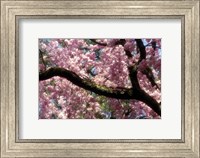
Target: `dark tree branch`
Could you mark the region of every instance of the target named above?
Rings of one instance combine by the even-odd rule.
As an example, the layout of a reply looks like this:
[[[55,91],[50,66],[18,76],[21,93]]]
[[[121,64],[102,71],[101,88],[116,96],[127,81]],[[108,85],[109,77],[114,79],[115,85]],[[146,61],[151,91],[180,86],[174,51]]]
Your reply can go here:
[[[132,84],[132,88],[130,89],[123,88],[117,89],[110,88],[103,86],[98,85],[95,83],[89,80],[80,78],[77,74],[71,71],[61,68],[55,67],[48,70],[44,72],[39,74],[39,79],[40,81],[48,79],[52,77],[57,76],[65,78],[70,81],[74,84],[80,87],[93,92],[97,94],[112,98],[121,99],[135,99],[143,102],[153,110],[159,115],[161,116],[161,112],[160,105],[157,101],[150,96],[143,90],[140,87],[137,76],[138,70],[137,72],[138,66],[138,64],[144,59],[146,59],[146,52],[145,48],[141,39],[136,39],[136,41],[138,48],[140,52],[140,58],[137,64],[128,67],[129,72],[129,76]],[[121,39],[115,43],[115,45],[119,45],[120,43],[123,47],[126,43],[125,39]],[[97,44],[104,46],[106,46],[105,43],[100,43],[95,40],[92,39],[91,41]],[[132,57],[131,53],[125,50],[127,56],[130,58]]]
[[[138,66],[141,61],[146,59],[146,52],[145,47],[141,39],[136,39],[136,41],[140,54],[140,58],[136,65],[132,65],[128,67],[130,80],[131,80],[132,86],[133,91],[137,91],[138,94],[140,94],[138,100],[139,100],[145,103],[154,110],[157,114],[161,116],[161,112],[160,105],[154,98],[150,96],[143,90],[141,88],[139,84],[137,75],[138,71]],[[151,81],[149,82],[155,83],[157,85],[153,79],[155,78],[153,77],[155,76],[151,76]],[[153,75],[152,72],[150,73]],[[150,76],[149,74],[147,77]]]
[[[140,88],[137,76],[137,66],[135,65],[131,66],[128,67],[129,72],[129,76],[132,84],[132,88],[135,89],[140,89]]]
[[[39,74],[39,81],[46,80],[52,77],[57,76],[65,78],[70,81],[74,84],[80,87],[93,92],[97,94],[112,98],[121,99],[135,99],[141,101],[145,103],[155,111],[159,116],[160,114],[160,107],[158,103],[151,97],[143,91],[142,90],[137,88],[127,89],[126,88],[118,90],[118,89],[109,88],[104,86],[97,85],[96,83],[92,82],[89,80],[80,78],[77,74],[71,71],[67,70],[63,68],[59,68],[55,67],[57,68],[51,68],[48,70],[44,72]]]
[[[144,59],[146,59],[146,50],[144,45],[141,39],[136,39],[136,41],[138,48],[140,52],[140,60],[139,58],[138,64]],[[160,89],[158,85],[156,84],[155,79],[151,70],[148,66],[146,69],[141,72],[144,74],[145,74],[151,83],[152,86],[156,86],[159,90]]]
[[[146,75],[150,82],[153,87],[156,86],[158,90],[159,89],[160,91],[160,88],[155,81],[155,79],[151,70],[148,66],[147,68],[142,71],[142,73]]]
[[[160,105],[155,99],[148,95],[145,91],[141,89],[139,84],[137,75],[138,71],[138,66],[140,62],[144,59],[146,59],[146,52],[145,47],[141,39],[136,39],[136,41],[140,54],[140,58],[137,64],[136,65],[132,65],[128,67],[129,72],[129,76],[132,84],[132,90],[134,95],[133,97],[132,95],[132,100],[134,96],[134,99],[144,102],[147,106],[151,107],[157,114],[161,116],[161,112]],[[121,39],[114,44],[117,45],[121,44],[123,46],[125,45],[126,41],[125,39]],[[124,50],[128,58],[131,58],[132,56],[132,55],[128,50]]]
[[[152,109],[153,109],[154,113],[155,111],[160,117],[161,115],[161,110],[160,103],[159,103],[144,91],[145,90],[140,89],[139,91],[140,97],[137,99],[143,102],[147,105]]]
[[[120,43],[123,47],[125,45],[126,41],[125,39],[121,39],[117,41],[116,41],[115,45],[120,45]]]
[[[136,99],[143,102],[148,106],[152,108],[151,109],[159,115],[161,116],[161,110],[160,105],[154,98],[149,95],[143,90],[141,88],[139,84],[137,75],[138,71],[137,70],[137,66],[135,65],[136,66],[132,66],[128,67],[129,72],[129,76],[132,84],[132,89],[135,93],[133,94],[137,93],[138,94]]]
[[[103,86],[98,85],[95,83],[89,80],[80,78],[77,74],[71,71],[67,70],[63,68],[53,67],[55,68],[50,68],[50,69],[44,72],[39,74],[39,81],[46,80],[52,77],[57,76],[65,78],[70,81],[74,84],[80,87],[93,92],[97,94],[106,96],[106,97],[122,99],[132,99],[133,95],[133,93],[131,89],[125,89],[127,88],[121,89],[119,90],[110,88]]]
[[[143,90],[141,88],[139,84],[137,75],[138,71],[137,70],[137,66],[135,65],[136,66],[131,66],[127,69],[129,69],[129,76],[132,84],[132,88],[133,92],[137,93],[137,96],[134,98],[136,99],[143,102],[148,106],[152,108],[152,110],[154,110],[157,114],[161,116],[161,110],[160,105],[154,98],[149,95]]]
[[[94,39],[88,39],[91,41],[96,44],[103,46],[107,46],[107,44],[106,43],[102,43],[97,41]]]
[[[134,89],[140,89],[140,88],[137,77],[137,65],[132,65],[128,67],[130,80],[131,80],[133,90]],[[125,45],[126,41],[125,39],[121,39],[115,44],[121,44],[123,47]],[[132,56],[132,55],[129,51],[125,50],[124,50],[128,58],[131,58]]]
[[[145,47],[141,39],[135,39],[136,42],[139,50],[140,52],[140,58],[138,62],[139,63],[144,59],[146,59],[146,52]]]
[[[120,45],[120,43],[123,47],[125,45],[126,41],[125,39],[121,39],[114,44],[116,45]],[[125,50],[124,48],[125,53],[128,58],[131,58],[132,56],[131,52],[129,50]]]
[[[125,39],[121,39],[114,44],[116,45],[120,45],[120,43],[123,47],[125,45],[126,41]],[[91,39],[89,40],[96,44],[103,46],[107,46],[107,44],[106,43],[102,43],[95,40],[95,39]],[[124,50],[126,54],[128,57],[129,58],[133,57],[132,56],[131,52],[128,50]]]
[[[46,70],[46,64],[43,57],[44,52],[42,52],[39,48],[39,57],[41,60],[41,61],[43,64],[45,68],[45,72]]]

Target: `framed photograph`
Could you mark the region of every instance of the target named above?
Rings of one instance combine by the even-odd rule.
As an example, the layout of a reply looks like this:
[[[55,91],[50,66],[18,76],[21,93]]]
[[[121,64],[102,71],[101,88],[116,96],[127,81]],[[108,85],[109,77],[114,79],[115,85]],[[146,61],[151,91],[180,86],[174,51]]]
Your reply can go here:
[[[89,1],[64,1],[33,0],[19,1],[1,0],[1,7],[1,130],[1,157],[112,157],[170,157],[199,158],[199,88],[199,0],[173,1],[103,1],[99,0]]]

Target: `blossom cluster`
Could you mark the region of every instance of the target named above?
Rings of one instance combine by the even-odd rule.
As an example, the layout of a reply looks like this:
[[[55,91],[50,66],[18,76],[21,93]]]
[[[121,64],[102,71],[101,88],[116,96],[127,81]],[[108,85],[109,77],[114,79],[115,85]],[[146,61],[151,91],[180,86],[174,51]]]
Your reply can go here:
[[[81,78],[95,83],[100,86],[105,86],[114,89],[127,88],[131,88],[132,86],[129,75],[128,67],[139,62],[140,54],[135,39],[125,39],[125,44],[116,44],[120,39],[96,39],[92,40],[88,39],[39,39],[39,72],[42,73],[53,67],[59,67],[74,72]],[[123,119],[160,118],[151,108],[144,103],[140,101],[132,99],[128,100],[110,98],[93,93],[95,92],[88,91],[76,85],[64,78],[56,76],[49,79],[39,82],[39,118],[42,119],[112,119],[110,118]],[[145,46],[146,54],[146,59],[141,61],[138,66],[138,71],[137,76],[140,87],[158,102],[161,102],[161,39],[142,39]],[[126,55],[126,51],[131,52],[132,57],[130,58]],[[154,85],[148,76],[150,75],[154,82]]]

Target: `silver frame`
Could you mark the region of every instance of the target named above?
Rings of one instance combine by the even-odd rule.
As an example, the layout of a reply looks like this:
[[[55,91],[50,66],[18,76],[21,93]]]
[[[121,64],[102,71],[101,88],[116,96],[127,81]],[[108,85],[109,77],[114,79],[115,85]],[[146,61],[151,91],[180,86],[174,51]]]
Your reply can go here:
[[[1,2],[1,157],[178,157],[199,158],[199,0],[193,1],[188,0],[184,1],[179,0],[175,1],[137,1],[100,1],[48,1],[49,0],[38,1],[21,0],[14,1],[5,0]],[[166,18],[164,19],[176,18],[181,19],[182,27],[182,52],[181,56],[182,63],[181,67],[182,75],[181,77],[182,81],[182,137],[180,140],[120,140],[72,140],[67,139],[59,140],[20,140],[18,136],[19,134],[18,128],[19,112],[19,87],[18,82],[19,78],[18,74],[19,70],[18,63],[19,50],[18,31],[18,21],[22,18],[73,18],[147,18],[151,19],[158,18]]]

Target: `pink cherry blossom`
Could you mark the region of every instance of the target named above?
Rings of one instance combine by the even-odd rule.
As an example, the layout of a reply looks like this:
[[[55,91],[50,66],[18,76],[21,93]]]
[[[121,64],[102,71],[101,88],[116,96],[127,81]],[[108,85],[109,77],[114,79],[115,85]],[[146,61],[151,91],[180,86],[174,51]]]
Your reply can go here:
[[[120,91],[120,90],[132,88],[133,84],[130,78],[130,73],[128,67],[135,67],[137,70],[137,78],[140,88],[149,96],[159,103],[161,102],[161,39],[141,39],[145,48],[146,54],[145,58],[140,61],[141,53],[135,39],[127,39],[123,40],[117,39],[95,39],[91,40],[87,39],[39,39],[39,47],[40,51],[39,62],[39,72],[40,74],[52,68],[62,68],[71,72],[79,76],[82,80],[89,81],[101,88],[105,87]],[[140,119],[144,118],[153,119],[157,119],[161,117],[145,103],[139,100],[133,99],[124,99],[110,98],[93,92],[80,87],[63,77],[55,76],[39,82],[39,119],[110,119],[114,118],[119,119]],[[129,51],[130,56],[126,55]]]

